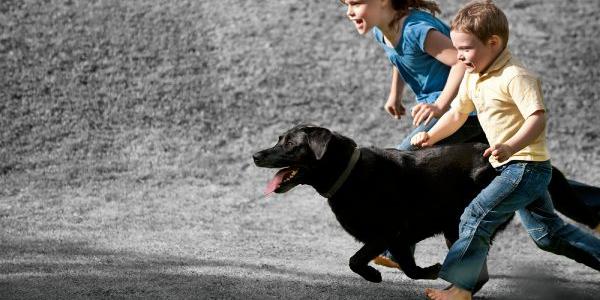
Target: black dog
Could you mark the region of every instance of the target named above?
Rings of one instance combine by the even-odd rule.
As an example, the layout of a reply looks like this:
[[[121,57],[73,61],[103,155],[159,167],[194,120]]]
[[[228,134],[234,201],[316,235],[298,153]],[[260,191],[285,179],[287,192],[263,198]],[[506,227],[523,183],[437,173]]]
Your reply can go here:
[[[367,280],[378,283],[382,280],[380,272],[367,264],[388,248],[406,275],[413,279],[436,279],[441,266],[437,264],[424,268],[416,265],[410,246],[441,232],[450,243],[457,241],[460,216],[464,209],[483,187],[488,185],[495,176],[495,172],[486,158],[481,155],[488,146],[484,144],[461,144],[432,147],[417,151],[402,151],[394,149],[358,148],[353,140],[325,128],[307,125],[302,125],[293,128],[282,135],[274,147],[253,154],[256,166],[270,168],[282,168],[268,185],[266,192],[284,193],[299,184],[311,185],[320,194],[328,199],[328,203],[342,227],[365,246],[350,258],[350,268]],[[489,279],[485,267],[480,277],[476,291]]]

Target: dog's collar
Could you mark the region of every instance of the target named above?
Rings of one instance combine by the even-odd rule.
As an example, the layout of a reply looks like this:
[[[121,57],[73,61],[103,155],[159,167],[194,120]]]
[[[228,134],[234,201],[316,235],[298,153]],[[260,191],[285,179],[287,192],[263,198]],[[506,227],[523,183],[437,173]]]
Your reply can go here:
[[[354,167],[358,160],[360,156],[360,152],[359,147],[355,148],[353,153],[348,164],[343,172],[337,180],[325,194],[321,195],[326,198],[331,198],[344,183],[347,179]]]

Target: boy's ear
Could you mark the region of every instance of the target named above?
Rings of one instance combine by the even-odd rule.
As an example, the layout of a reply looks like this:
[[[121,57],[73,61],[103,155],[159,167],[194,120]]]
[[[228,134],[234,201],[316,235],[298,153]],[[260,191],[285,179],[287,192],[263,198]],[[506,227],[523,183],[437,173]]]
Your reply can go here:
[[[491,46],[497,48],[502,48],[503,46],[502,38],[499,37],[501,36],[496,35],[492,35],[488,40],[487,44],[488,43]]]

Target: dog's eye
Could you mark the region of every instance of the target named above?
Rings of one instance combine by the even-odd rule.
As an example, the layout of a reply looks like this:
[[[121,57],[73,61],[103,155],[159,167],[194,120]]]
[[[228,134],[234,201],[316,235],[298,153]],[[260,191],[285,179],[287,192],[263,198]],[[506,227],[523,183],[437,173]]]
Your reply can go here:
[[[295,145],[290,141],[286,141],[285,144],[286,147],[291,148]]]

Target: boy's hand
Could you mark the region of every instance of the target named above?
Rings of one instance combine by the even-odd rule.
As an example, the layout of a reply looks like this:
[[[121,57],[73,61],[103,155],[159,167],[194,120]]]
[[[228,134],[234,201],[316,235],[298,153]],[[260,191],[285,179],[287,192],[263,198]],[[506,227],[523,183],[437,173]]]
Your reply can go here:
[[[400,99],[396,97],[390,96],[384,106],[384,109],[393,117],[397,119],[400,119],[402,115],[406,114],[406,110],[402,103],[401,99]]]
[[[491,154],[498,162],[502,162],[506,160],[511,157],[514,153],[513,148],[506,144],[497,144],[495,145],[490,147],[486,149],[483,155],[485,157],[489,157]]]
[[[425,126],[430,122],[433,117],[438,118],[442,116],[444,112],[438,107],[434,104],[429,104],[421,103],[414,106],[411,112],[413,119],[413,126],[419,126],[423,121]]]
[[[419,132],[411,138],[411,145],[420,147],[424,147],[431,146],[428,142],[430,138],[429,134],[426,132]]]

